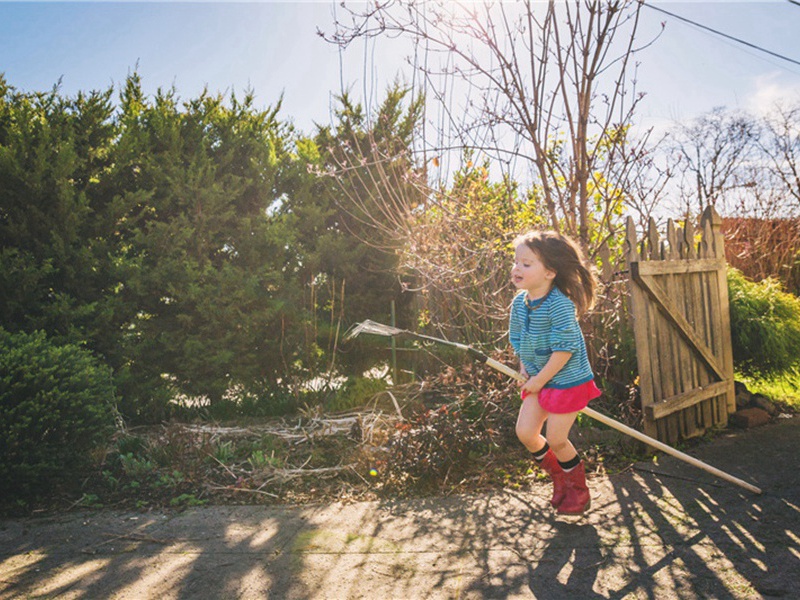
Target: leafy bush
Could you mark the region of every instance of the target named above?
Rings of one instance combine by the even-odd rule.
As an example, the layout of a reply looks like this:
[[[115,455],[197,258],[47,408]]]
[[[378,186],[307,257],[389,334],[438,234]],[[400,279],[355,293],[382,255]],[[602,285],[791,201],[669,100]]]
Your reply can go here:
[[[36,494],[59,479],[64,478],[87,463],[90,451],[105,441],[113,426],[112,400],[113,390],[110,370],[83,348],[73,345],[54,345],[43,332],[12,334],[0,328],[0,485],[6,500],[22,499]]]
[[[351,377],[326,405],[329,411],[341,411],[363,406],[365,404],[377,394],[387,389],[387,385],[385,380],[365,377]]]
[[[800,355],[797,351],[800,346],[800,299],[783,291],[781,285],[777,280],[769,278],[757,283],[750,281],[737,269],[728,269],[728,280],[732,342],[735,367],[745,374],[773,375],[787,372],[800,365]]]

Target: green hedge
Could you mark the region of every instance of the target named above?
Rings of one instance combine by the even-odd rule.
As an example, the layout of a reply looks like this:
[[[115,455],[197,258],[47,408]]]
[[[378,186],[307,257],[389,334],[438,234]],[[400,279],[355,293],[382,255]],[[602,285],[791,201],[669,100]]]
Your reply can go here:
[[[734,363],[737,370],[748,375],[777,375],[791,371],[800,365],[800,299],[784,291],[777,280],[769,279],[759,282],[751,282],[738,270],[731,268],[728,272],[728,281],[732,342]]]
[[[54,345],[43,332],[12,334],[0,328],[0,488],[6,501],[14,501],[35,496],[58,481],[69,477],[88,462],[91,450],[104,442],[113,428],[113,387],[110,370],[85,349],[75,345]]]

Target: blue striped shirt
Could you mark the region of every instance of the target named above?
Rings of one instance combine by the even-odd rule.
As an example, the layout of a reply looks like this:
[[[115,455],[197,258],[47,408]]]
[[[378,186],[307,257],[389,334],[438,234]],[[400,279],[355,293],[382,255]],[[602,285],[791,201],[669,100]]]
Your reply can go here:
[[[512,303],[509,322],[509,338],[511,344],[530,377],[538,374],[555,351],[564,351],[572,354],[567,363],[544,387],[564,389],[576,386],[592,380],[594,376],[589,362],[584,338],[576,317],[576,309],[574,303],[555,286],[541,302],[533,301],[535,308],[531,309],[526,304],[525,300],[527,292],[523,291],[516,295]]]

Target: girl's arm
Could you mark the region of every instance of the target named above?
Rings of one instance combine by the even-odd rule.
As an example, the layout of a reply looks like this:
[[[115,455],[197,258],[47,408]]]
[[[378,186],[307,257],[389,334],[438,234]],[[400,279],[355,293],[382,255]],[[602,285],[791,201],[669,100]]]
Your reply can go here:
[[[522,389],[532,394],[537,394],[545,385],[552,378],[566,365],[572,355],[572,352],[562,351],[554,351],[551,355],[548,361],[538,374],[529,378],[527,382],[522,386]]]
[[[519,355],[521,339],[521,332],[523,320],[522,314],[521,316],[518,303],[516,299],[512,303],[509,320],[509,340],[516,354]]]

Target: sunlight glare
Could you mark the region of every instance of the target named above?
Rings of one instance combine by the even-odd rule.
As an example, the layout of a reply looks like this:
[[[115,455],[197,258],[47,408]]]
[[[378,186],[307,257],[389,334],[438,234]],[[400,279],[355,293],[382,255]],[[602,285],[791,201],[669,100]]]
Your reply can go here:
[[[59,571],[51,572],[52,578],[45,582],[37,583],[36,596],[48,596],[52,594],[55,597],[76,586],[85,590],[101,577],[111,561],[109,558],[91,560],[82,564],[71,566],[64,571]]]

